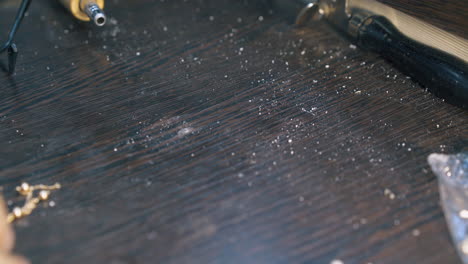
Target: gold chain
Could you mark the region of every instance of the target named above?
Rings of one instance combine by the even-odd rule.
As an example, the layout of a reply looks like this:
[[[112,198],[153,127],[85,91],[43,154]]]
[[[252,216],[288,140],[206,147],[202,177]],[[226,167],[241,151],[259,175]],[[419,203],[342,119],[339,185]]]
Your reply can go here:
[[[7,222],[10,223],[16,220],[31,214],[32,212],[37,206],[41,201],[46,201],[49,197],[52,190],[57,190],[61,188],[61,186],[58,182],[53,185],[42,185],[44,184],[36,185],[30,185],[25,182],[16,187],[16,191],[22,196],[25,196],[25,204],[21,207],[14,207],[12,211],[7,216]],[[34,196],[35,191],[38,191],[36,196]]]

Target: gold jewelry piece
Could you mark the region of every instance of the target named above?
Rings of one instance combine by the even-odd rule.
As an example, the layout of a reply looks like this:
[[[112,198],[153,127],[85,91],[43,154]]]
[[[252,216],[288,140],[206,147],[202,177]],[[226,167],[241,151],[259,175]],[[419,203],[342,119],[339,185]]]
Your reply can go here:
[[[24,205],[21,207],[14,207],[12,211],[7,216],[7,222],[10,223],[17,219],[30,215],[40,202],[48,200],[49,197],[52,190],[57,190],[61,188],[61,186],[58,182],[53,185],[45,185],[41,184],[32,186],[25,182],[24,181],[21,185],[16,187],[16,191],[21,195],[26,197]],[[35,191],[39,191],[35,197],[34,195]]]

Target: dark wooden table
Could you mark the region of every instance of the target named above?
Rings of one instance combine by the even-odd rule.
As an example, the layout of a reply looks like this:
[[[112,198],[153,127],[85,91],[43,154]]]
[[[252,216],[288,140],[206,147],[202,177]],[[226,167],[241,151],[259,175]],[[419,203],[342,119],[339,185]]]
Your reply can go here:
[[[466,111],[445,103],[423,89],[376,55],[356,49],[324,22],[313,23],[309,28],[295,29],[283,17],[260,11],[249,2],[226,0],[197,0],[125,1],[107,1],[106,11],[111,18],[107,27],[99,28],[73,20],[55,1],[34,1],[17,38],[20,53],[17,72],[12,78],[0,73],[0,184],[7,199],[15,200],[14,187],[23,181],[48,184],[60,182],[64,187],[53,194],[54,207],[42,206],[30,216],[15,223],[17,234],[17,252],[26,255],[35,263],[312,263],[327,264],[335,258],[347,264],[460,263],[450,238],[440,206],[437,182],[425,159],[432,152],[454,153],[468,149],[468,116]],[[0,27],[6,30],[16,10],[6,1],[0,10]]]

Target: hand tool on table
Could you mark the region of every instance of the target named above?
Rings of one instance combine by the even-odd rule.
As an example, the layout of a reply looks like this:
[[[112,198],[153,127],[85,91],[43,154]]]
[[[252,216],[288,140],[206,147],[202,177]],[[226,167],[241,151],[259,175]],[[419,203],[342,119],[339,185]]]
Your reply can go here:
[[[83,21],[93,21],[96,26],[103,26],[106,22],[106,17],[102,10],[104,7],[104,0],[59,0],[72,14],[76,18]],[[31,0],[22,0],[17,12],[13,25],[9,32],[7,41],[2,45],[0,47],[0,53],[7,51],[8,57],[8,73],[11,74],[15,72],[16,63],[18,52],[17,46],[13,42],[14,37],[29,7]]]
[[[468,40],[450,33],[374,0],[271,0],[270,4],[280,12],[293,12],[296,17],[296,25],[304,25],[312,19],[324,19],[338,30],[346,34],[350,40],[362,48],[376,52],[396,66],[400,71],[409,76],[432,92],[448,101],[464,108],[468,108]]]
[[[76,18],[83,21],[93,21],[95,25],[99,26],[103,26],[106,22],[106,17],[102,10],[104,7],[104,0],[59,0],[72,14]]]

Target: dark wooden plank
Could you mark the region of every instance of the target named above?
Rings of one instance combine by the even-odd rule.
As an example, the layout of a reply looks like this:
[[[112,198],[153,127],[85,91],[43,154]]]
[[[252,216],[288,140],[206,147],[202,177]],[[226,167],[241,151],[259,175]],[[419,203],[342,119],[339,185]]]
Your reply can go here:
[[[467,112],[447,104],[422,89],[375,55],[355,49],[324,23],[318,22],[310,28],[296,29],[279,17],[261,12],[248,3],[227,0],[167,1],[138,0],[127,3],[110,1],[106,10],[114,20],[102,30],[76,22],[54,3],[34,3],[17,39],[21,52],[18,72],[12,79],[0,74],[0,182],[7,197],[14,197],[13,188],[22,181],[37,183],[62,182],[63,189],[54,194],[55,207],[40,209],[29,217],[17,222],[18,251],[38,263],[327,263],[340,258],[346,263],[459,263],[440,209],[436,179],[425,162],[431,152],[457,152],[467,149]],[[0,10],[0,27],[7,26],[14,9]],[[386,187],[396,194],[395,200],[383,195]]]

